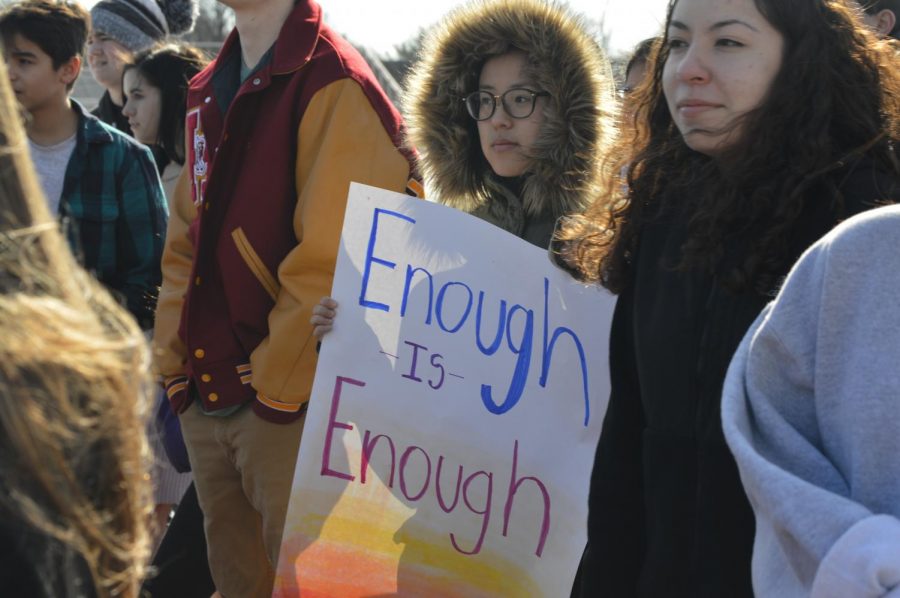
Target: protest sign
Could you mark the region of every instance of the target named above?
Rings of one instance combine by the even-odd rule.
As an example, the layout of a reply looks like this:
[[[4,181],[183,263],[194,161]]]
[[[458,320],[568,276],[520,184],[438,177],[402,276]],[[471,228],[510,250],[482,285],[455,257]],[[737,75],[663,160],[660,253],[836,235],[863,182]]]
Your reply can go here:
[[[340,305],[334,327],[323,342],[295,474],[274,593],[278,597],[430,596],[567,596],[584,547],[590,471],[609,392],[607,348],[614,298],[600,288],[581,286],[551,264],[545,252],[477,218],[449,208],[355,183],[350,190],[333,290]]]

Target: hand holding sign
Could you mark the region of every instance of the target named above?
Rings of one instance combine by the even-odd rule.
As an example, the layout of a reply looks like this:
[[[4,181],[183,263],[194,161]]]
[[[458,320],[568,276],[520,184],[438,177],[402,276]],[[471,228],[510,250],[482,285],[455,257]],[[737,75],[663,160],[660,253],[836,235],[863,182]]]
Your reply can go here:
[[[320,342],[324,337],[332,328],[338,305],[336,301],[330,297],[323,297],[317,305],[313,309],[313,315],[309,321],[314,327],[313,334]]]

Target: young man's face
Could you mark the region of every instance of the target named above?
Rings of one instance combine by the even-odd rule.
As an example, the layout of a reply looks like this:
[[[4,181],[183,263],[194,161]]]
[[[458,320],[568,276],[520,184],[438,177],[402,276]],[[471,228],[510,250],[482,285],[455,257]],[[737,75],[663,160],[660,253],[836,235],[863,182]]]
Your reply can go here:
[[[38,45],[19,34],[15,34],[12,38],[4,41],[4,54],[7,62],[9,78],[17,100],[28,112],[33,112],[53,103],[64,101],[68,94],[68,87],[77,77],[80,65],[80,58],[75,57],[55,70],[51,58]]]
[[[121,88],[123,71],[126,65],[132,61],[133,53],[116,40],[101,32],[93,32],[88,36],[87,49],[88,64],[94,78],[106,89],[116,89]]]

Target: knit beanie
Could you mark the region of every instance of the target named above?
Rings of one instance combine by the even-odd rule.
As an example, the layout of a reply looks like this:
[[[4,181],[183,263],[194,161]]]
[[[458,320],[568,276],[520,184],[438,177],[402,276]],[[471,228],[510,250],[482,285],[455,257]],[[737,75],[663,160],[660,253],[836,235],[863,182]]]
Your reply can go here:
[[[197,0],[101,0],[91,8],[92,31],[102,33],[120,43],[132,52],[137,52],[147,48],[169,35],[177,35],[191,31],[199,10]]]

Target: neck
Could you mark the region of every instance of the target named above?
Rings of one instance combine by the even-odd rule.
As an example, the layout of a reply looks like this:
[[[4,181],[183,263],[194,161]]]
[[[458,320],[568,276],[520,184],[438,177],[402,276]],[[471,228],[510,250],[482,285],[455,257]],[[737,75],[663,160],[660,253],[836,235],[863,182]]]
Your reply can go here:
[[[506,189],[512,192],[516,197],[521,197],[527,175],[523,174],[518,176],[508,177],[498,177],[501,182]]]
[[[40,145],[53,145],[71,137],[77,131],[78,117],[67,96],[64,102],[56,103],[30,112],[31,117],[26,127],[27,136],[34,142]]]
[[[283,25],[294,6],[294,0],[268,0],[264,2],[255,3],[251,6],[235,9],[235,21],[241,44],[242,57],[246,65],[251,68],[255,67],[264,54],[276,41]]]

